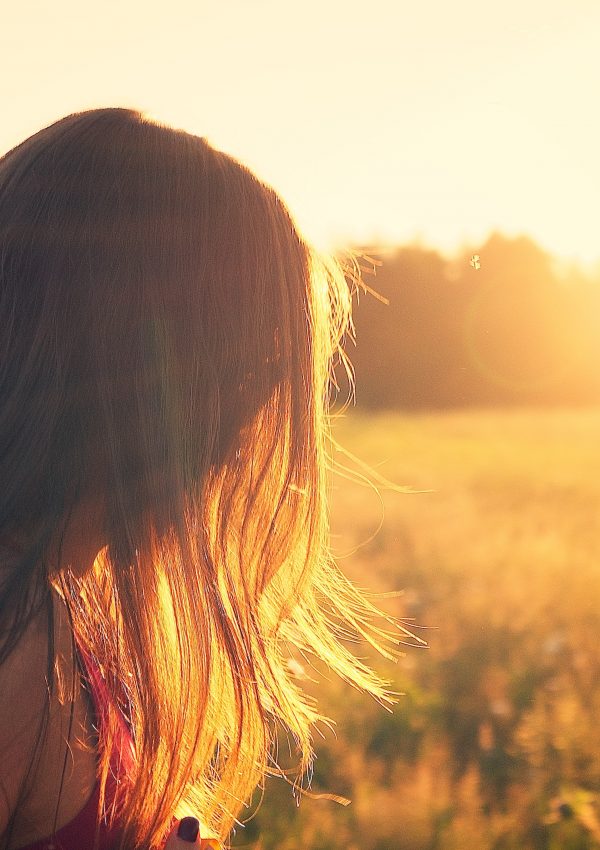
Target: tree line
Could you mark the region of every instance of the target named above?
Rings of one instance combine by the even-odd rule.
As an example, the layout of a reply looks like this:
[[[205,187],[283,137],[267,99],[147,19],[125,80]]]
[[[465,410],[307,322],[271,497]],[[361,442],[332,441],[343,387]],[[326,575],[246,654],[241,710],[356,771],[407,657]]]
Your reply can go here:
[[[355,341],[348,340],[345,347],[354,367],[357,405],[369,408],[416,408],[429,409],[477,405],[529,405],[594,404],[600,402],[600,280],[576,267],[560,272],[555,260],[527,237],[510,238],[494,233],[477,251],[449,261],[436,251],[411,244],[383,254],[371,251],[359,260],[363,280],[357,287],[354,313]],[[343,396],[345,378],[337,372]]]

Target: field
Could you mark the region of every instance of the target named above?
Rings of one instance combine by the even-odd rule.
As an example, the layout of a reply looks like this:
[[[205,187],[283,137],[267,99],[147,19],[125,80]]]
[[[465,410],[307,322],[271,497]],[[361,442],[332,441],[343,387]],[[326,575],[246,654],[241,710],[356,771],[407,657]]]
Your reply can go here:
[[[371,660],[401,694],[392,713],[327,674],[311,690],[337,724],[335,737],[326,727],[316,743],[317,757],[311,791],[341,795],[353,801],[346,807],[327,799],[304,798],[296,808],[289,784],[268,779],[260,812],[236,838],[234,846],[270,850],[589,850],[600,845],[600,410],[505,411],[475,410],[434,414],[349,415],[335,424],[338,442],[388,480],[420,492],[405,494],[335,477],[332,495],[332,543],[343,570],[362,586],[378,592],[402,591],[397,597],[380,599],[381,608],[407,619],[428,648],[406,647],[402,661],[392,666],[358,645],[356,653]]]

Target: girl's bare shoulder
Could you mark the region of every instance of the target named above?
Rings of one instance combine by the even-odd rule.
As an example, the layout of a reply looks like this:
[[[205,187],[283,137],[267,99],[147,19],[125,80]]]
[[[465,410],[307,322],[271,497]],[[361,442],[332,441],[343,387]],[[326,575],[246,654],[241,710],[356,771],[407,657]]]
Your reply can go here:
[[[17,799],[35,750],[48,700],[48,688],[46,679],[48,638],[45,612],[41,612],[30,622],[17,645],[0,667],[0,836],[5,828]]]

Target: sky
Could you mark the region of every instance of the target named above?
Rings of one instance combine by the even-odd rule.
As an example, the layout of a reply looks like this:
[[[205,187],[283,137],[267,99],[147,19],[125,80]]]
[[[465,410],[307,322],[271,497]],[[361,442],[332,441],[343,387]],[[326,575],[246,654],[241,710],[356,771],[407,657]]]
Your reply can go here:
[[[586,263],[600,260],[600,0],[452,0],[361,0],[169,0],[105,0],[95,5],[76,0],[23,0],[3,7],[0,35],[0,153],[69,112],[101,106],[132,106],[198,134],[245,163],[280,192],[307,237],[323,249],[417,240],[446,252],[481,242],[493,229],[512,235],[527,233],[556,255]]]

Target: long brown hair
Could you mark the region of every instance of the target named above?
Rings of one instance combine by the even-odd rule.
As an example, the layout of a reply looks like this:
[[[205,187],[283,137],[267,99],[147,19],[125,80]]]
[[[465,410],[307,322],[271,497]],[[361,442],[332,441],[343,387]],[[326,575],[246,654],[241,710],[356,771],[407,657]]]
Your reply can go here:
[[[214,834],[225,840],[241,809],[266,771],[273,771],[276,725],[291,731],[299,751],[299,780],[312,759],[311,730],[321,714],[295,681],[287,663],[289,645],[318,656],[346,680],[381,699],[390,698],[384,682],[347,650],[342,641],[349,629],[382,649],[388,634],[371,624],[377,609],[341,573],[328,553],[326,490],[330,367],[349,321],[350,293],[341,268],[306,245],[279,196],[240,164],[199,137],[163,125],[134,110],[110,108],[72,114],[31,137],[0,159],[0,535],[29,528],[28,546],[0,593],[0,663],[9,655],[50,584],[65,598],[76,634],[96,659],[115,699],[107,735],[101,743],[103,783],[120,705],[132,727],[136,758],[134,775],[120,803],[126,827],[123,848],[158,847],[174,811],[196,813]],[[51,572],[46,555],[50,540],[64,527],[77,500],[96,486],[100,469],[106,503],[105,547],[86,576]]]

